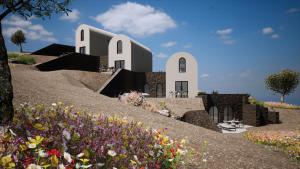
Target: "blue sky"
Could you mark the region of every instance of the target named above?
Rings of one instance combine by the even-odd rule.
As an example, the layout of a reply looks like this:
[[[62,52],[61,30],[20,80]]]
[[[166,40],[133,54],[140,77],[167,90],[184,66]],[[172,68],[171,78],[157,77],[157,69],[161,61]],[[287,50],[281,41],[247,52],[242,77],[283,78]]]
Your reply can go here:
[[[23,49],[27,51],[33,51],[53,42],[74,45],[74,31],[78,25],[84,23],[110,31],[127,35],[147,46],[153,51],[153,63],[155,71],[164,70],[166,61],[170,55],[178,51],[186,51],[191,53],[196,57],[199,67],[199,89],[208,92],[216,90],[222,93],[248,93],[262,100],[278,100],[279,97],[266,89],[263,81],[267,75],[288,68],[300,72],[300,0],[249,0],[229,0],[225,1],[219,0],[192,0],[188,1],[176,0],[142,0],[138,1],[106,0],[93,0],[83,1],[75,0],[70,8],[74,10],[68,17],[61,15],[54,15],[49,19],[44,20],[33,18],[26,20],[10,15],[3,23],[4,27],[3,33],[7,37],[18,28],[25,31],[28,39]],[[286,98],[288,102],[300,104],[300,88],[298,87],[295,93]],[[6,44],[9,51],[14,51],[19,49],[6,38]]]

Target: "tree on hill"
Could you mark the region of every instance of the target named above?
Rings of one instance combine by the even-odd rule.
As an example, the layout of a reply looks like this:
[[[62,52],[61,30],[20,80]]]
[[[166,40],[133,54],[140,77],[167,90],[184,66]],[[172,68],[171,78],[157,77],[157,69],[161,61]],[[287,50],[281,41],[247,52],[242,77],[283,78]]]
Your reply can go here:
[[[266,79],[265,81],[266,85],[267,88],[276,93],[279,93],[281,96],[281,103],[284,103],[285,101],[285,97],[295,91],[299,83],[299,73],[291,70],[285,69],[287,70],[282,70],[281,72],[269,75]]]
[[[18,30],[11,36],[11,40],[12,42],[20,47],[20,52],[22,53],[23,51],[22,47],[22,43],[26,43],[25,42],[26,39],[24,34],[22,30]]]
[[[2,32],[2,22],[5,18],[11,14],[18,15],[26,19],[33,16],[40,18],[50,17],[52,13],[58,13],[62,12],[67,13],[71,10],[67,8],[71,1],[72,0],[0,0],[1,11],[0,14],[0,125],[7,124],[12,120],[14,112],[13,103],[12,104],[13,96],[13,89],[11,81],[11,74],[10,69],[8,63],[8,59],[7,50],[5,45],[5,41]]]

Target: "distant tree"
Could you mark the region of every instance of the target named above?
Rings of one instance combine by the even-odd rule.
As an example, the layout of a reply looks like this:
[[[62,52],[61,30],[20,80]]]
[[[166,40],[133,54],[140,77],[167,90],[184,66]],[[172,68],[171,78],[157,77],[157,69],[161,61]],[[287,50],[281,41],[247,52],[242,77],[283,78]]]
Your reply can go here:
[[[10,69],[8,63],[8,59],[7,50],[5,45],[5,41],[2,32],[2,21],[10,14],[15,14],[20,16],[26,19],[32,16],[41,18],[50,17],[52,13],[57,13],[61,12],[68,13],[70,10],[66,7],[70,4],[71,0],[0,0],[0,6],[1,10],[0,15],[0,125],[9,123],[13,119],[14,110],[12,101],[13,97],[13,88],[11,82],[11,74]]]
[[[18,30],[11,36],[11,40],[12,42],[20,47],[20,52],[23,52],[22,45],[23,42],[24,44],[26,39],[24,34],[22,30]]]
[[[266,85],[266,87],[276,93],[279,93],[281,96],[281,103],[284,103],[285,101],[285,96],[286,96],[292,93],[297,87],[299,83],[299,73],[291,70],[286,69],[278,73],[272,74],[267,77],[265,81]]]

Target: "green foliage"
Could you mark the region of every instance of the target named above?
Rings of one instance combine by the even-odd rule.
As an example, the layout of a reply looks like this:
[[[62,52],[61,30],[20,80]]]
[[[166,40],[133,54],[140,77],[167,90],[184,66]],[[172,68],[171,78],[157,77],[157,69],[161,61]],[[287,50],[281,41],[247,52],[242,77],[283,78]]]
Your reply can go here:
[[[22,64],[26,64],[29,65],[34,64],[36,63],[36,59],[33,57],[29,55],[24,54],[26,55],[15,53],[8,53],[8,58],[13,60],[14,62]]]
[[[25,64],[29,65],[37,63],[36,62],[35,58],[29,55],[20,55],[19,58],[18,56],[16,60],[18,60],[16,61],[22,64]]]
[[[20,54],[14,53],[8,53],[8,58],[10,59],[14,59],[20,56],[18,55]]]
[[[249,99],[250,104],[259,105],[260,106],[264,106],[264,102],[258,100],[254,97],[250,96]]]
[[[273,92],[281,94],[282,98],[282,100],[280,101],[284,102],[284,96],[288,95],[293,92],[297,87],[299,83],[299,73],[291,70],[286,69],[278,73],[273,74],[267,77],[265,81],[266,85],[267,88]]]
[[[11,0],[9,1],[2,1],[0,4],[2,7],[4,12],[1,14],[0,19],[1,20],[10,13],[18,14],[19,15],[26,18],[33,16],[39,17],[42,18],[46,17],[50,17],[52,13],[66,12],[64,13],[66,13],[70,11],[67,7],[71,2],[73,0],[51,0],[45,1],[45,0],[25,1],[21,0],[16,2]]]
[[[24,34],[22,30],[17,30],[11,37],[11,42],[19,46],[20,46],[20,52],[22,52],[22,43],[26,43],[25,42],[26,39]]]

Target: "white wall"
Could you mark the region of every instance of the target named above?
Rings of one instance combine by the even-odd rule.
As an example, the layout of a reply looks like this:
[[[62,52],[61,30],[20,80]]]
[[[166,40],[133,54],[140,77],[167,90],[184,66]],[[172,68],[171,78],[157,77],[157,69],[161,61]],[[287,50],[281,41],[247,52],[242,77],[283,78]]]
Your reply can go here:
[[[86,47],[85,51],[86,49],[86,54],[90,55],[90,31],[88,26],[83,24],[81,25],[76,29],[75,38],[75,50],[78,54],[79,52],[79,48],[84,46]],[[84,30],[84,41],[81,41],[81,30]]]
[[[184,52],[180,52],[173,54],[168,60],[166,64],[166,97],[172,97],[172,95],[170,95],[170,91],[175,92],[175,81],[188,81],[188,97],[191,98],[196,97],[198,92],[198,65],[196,60],[191,54]],[[186,72],[182,73],[179,72],[179,59],[182,57],[186,59]]]
[[[125,69],[130,70],[132,70],[132,64],[131,66],[132,61],[131,56],[131,42],[129,38],[123,35],[117,35],[111,39],[108,48],[108,63],[109,67],[114,67],[115,65],[115,61],[118,60],[125,60]],[[121,40],[123,49],[122,48],[122,53],[118,54],[117,53],[117,43],[120,39]]]

